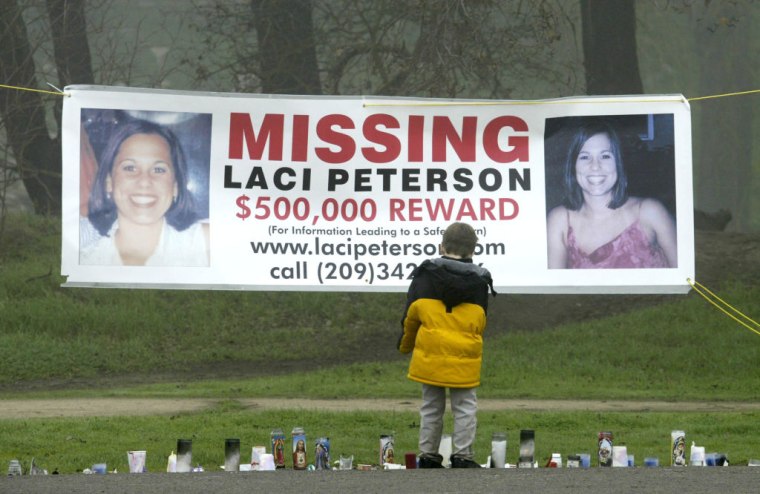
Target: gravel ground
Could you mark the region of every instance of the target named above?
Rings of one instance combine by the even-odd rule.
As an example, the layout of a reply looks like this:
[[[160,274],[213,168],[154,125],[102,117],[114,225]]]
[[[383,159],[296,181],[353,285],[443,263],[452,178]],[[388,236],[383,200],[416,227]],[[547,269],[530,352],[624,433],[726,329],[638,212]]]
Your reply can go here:
[[[640,468],[538,469],[474,470],[356,471],[309,472],[288,470],[269,472],[165,474],[158,473],[144,474],[75,475],[10,477],[0,478],[0,492],[51,494],[74,492],[79,493],[119,493],[126,492],[155,493],[181,492],[185,494],[220,492],[231,494],[257,492],[299,492],[425,493],[484,492],[556,493],[604,491],[623,493],[638,492],[650,494],[665,493],[693,494],[710,493],[756,493],[760,484],[760,468],[731,466],[727,467]]]

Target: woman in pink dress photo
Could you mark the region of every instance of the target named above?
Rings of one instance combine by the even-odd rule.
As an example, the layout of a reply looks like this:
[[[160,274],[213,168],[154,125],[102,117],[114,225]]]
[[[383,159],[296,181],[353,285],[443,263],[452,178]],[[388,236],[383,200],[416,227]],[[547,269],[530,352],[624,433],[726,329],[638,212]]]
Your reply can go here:
[[[650,198],[628,196],[628,179],[623,163],[620,140],[614,128],[603,120],[595,120],[578,129],[573,138],[564,165],[564,203],[550,210],[547,219],[548,269],[607,269],[672,268],[677,266],[677,246],[675,221],[660,201]]]

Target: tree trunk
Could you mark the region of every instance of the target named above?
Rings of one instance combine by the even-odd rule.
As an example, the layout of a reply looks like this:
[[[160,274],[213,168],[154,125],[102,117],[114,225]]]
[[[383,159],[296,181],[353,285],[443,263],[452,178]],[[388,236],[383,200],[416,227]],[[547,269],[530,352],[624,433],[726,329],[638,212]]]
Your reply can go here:
[[[639,70],[635,31],[635,8],[633,0],[581,0],[582,34],[587,94],[592,95],[611,94],[643,94],[643,85]]]
[[[254,24],[256,28],[259,47],[262,88],[265,93],[284,94],[309,94],[318,95],[322,93],[317,64],[312,22],[312,6],[310,0],[251,0]]]
[[[696,207],[707,212],[728,209],[733,217],[727,228],[733,231],[751,231],[753,209],[751,205],[752,173],[753,116],[753,107],[748,100],[752,95],[699,101],[692,104],[693,118],[698,121],[698,139],[695,143],[695,173]],[[702,95],[711,95],[744,90],[755,87],[751,70],[757,57],[749,41],[753,28],[749,8],[741,3],[716,2],[694,12],[698,19],[694,35],[699,56],[700,91]]]
[[[37,212],[59,214],[61,209],[61,158],[59,141],[49,137],[42,98],[39,93],[21,90],[4,89],[0,91],[0,112],[8,143],[15,157],[16,169]],[[27,88],[37,88],[35,69],[25,23],[15,0],[0,1],[0,75],[0,79],[5,85]],[[11,166],[7,162],[3,166]]]
[[[93,74],[86,27],[84,0],[47,0],[47,9],[51,27],[55,61],[61,87],[72,84],[93,84]]]

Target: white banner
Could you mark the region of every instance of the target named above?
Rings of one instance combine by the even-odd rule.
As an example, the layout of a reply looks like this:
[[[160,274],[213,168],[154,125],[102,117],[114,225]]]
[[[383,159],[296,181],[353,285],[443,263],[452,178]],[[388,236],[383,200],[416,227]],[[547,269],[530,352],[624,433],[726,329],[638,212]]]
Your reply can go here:
[[[67,86],[63,117],[63,212],[62,273],[70,286],[270,290],[406,291],[413,269],[425,259],[437,257],[443,229],[455,221],[470,223],[480,237],[474,260],[490,269],[498,292],[541,293],[686,293],[694,276],[694,246],[689,105],[681,95],[585,97],[532,101],[441,100],[396,98],[282,96],[183,92],[89,86]]]

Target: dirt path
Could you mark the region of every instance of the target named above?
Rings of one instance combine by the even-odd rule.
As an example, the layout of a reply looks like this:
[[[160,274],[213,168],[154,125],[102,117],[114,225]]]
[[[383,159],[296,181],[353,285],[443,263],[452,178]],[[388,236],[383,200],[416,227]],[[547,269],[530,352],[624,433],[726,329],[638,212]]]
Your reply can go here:
[[[125,398],[92,398],[72,399],[62,399],[0,400],[0,419],[67,417],[156,415],[195,412],[211,408],[221,401],[217,399]],[[671,412],[684,411],[697,412],[746,411],[760,411],[760,402],[690,402],[547,400],[498,400],[480,399],[478,408],[483,411],[517,410],[536,411],[571,411],[576,410],[634,412],[652,411]],[[420,403],[415,400],[384,399],[314,400],[274,398],[247,398],[237,400],[245,409],[256,410],[287,409],[314,409],[332,411],[370,411],[375,410],[398,411],[417,411]]]

